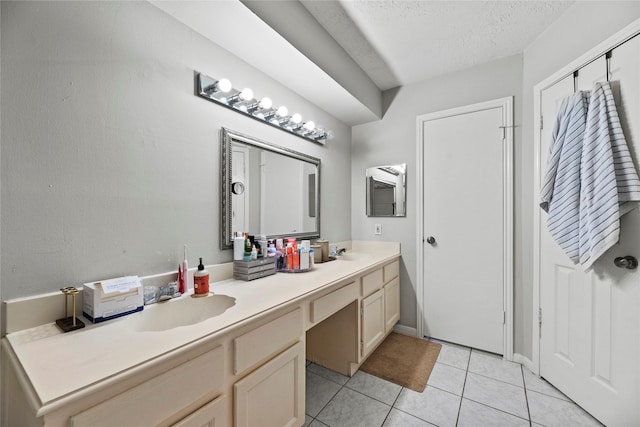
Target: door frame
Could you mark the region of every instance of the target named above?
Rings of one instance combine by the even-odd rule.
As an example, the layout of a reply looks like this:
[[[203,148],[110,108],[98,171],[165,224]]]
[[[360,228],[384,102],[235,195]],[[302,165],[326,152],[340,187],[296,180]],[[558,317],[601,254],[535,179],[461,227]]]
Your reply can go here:
[[[534,106],[533,111],[533,123],[538,123],[534,127],[534,165],[533,188],[533,275],[532,358],[531,363],[524,363],[534,374],[539,375],[540,371],[540,331],[542,318],[540,302],[540,266],[541,234],[542,230],[540,225],[541,215],[539,204],[539,190],[542,182],[541,157],[541,125],[542,92],[556,83],[598,58],[604,55],[609,51],[622,44],[640,33],[640,19],[638,19],[591,49],[534,86],[533,93]],[[548,124],[553,121],[548,118],[545,120]]]
[[[424,325],[423,309],[424,299],[424,192],[423,184],[424,180],[423,148],[424,126],[425,122],[452,116],[496,108],[502,108],[503,150],[503,186],[502,190],[504,195],[503,212],[504,219],[503,230],[504,267],[503,272],[503,309],[505,313],[505,319],[503,327],[503,359],[508,360],[513,360],[513,286],[514,282],[513,271],[513,217],[514,213],[513,192],[513,96],[488,101],[417,116],[416,121],[417,172],[416,177],[417,199],[417,238],[416,242],[417,264],[417,332],[418,337],[423,337]]]

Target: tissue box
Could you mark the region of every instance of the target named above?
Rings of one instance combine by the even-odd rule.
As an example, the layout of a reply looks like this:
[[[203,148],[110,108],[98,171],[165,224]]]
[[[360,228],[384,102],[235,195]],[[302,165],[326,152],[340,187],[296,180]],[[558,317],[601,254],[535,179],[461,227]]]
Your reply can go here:
[[[83,284],[83,315],[93,323],[97,323],[143,310],[144,303],[142,286],[138,276],[130,276],[120,278],[105,280],[97,282],[87,283]]]

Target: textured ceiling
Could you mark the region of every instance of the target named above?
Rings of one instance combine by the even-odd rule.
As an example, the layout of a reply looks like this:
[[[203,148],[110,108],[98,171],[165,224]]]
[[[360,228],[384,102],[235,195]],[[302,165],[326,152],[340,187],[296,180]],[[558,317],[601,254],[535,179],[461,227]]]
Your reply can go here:
[[[216,1],[168,0],[147,0],[152,4],[347,124],[354,125],[379,119],[382,114],[382,90],[410,84],[522,52],[540,34],[575,2],[569,1],[488,1],[366,0],[224,0]],[[235,73],[226,75],[236,81]]]
[[[369,1],[357,0],[319,1],[301,0],[302,4],[369,76],[378,87],[383,90],[416,82],[504,57],[520,53],[571,5],[573,1],[411,1],[405,0]]]

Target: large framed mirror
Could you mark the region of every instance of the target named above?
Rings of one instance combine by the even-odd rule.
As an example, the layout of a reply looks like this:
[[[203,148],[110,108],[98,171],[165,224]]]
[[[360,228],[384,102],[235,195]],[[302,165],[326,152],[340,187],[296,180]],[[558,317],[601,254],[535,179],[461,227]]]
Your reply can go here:
[[[234,232],[247,232],[253,236],[265,235],[269,239],[292,237],[300,239],[314,239],[320,237],[320,159],[301,153],[224,128],[221,131],[221,220],[220,247],[224,249],[231,248]]]
[[[406,164],[397,164],[395,165],[389,165],[370,167],[366,169],[366,214],[370,217],[406,217]]]

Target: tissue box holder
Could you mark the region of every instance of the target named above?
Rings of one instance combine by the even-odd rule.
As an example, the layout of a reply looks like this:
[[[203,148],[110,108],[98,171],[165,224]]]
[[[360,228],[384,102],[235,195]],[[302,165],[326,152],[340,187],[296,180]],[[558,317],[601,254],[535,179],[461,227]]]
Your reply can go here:
[[[142,286],[138,276],[129,276],[120,278],[105,280],[97,282],[87,283],[83,284],[83,315],[93,323],[98,323],[115,318],[143,310],[144,303]]]

